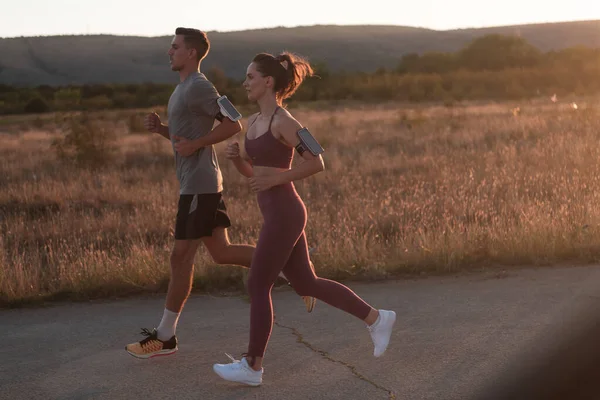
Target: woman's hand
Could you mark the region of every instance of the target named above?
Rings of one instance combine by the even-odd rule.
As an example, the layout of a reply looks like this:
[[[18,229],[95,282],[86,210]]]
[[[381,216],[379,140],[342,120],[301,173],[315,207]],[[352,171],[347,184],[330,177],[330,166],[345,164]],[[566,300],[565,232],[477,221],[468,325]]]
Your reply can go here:
[[[232,142],[227,145],[225,152],[226,158],[231,160],[236,159],[240,157],[240,152],[239,143],[237,142]]]

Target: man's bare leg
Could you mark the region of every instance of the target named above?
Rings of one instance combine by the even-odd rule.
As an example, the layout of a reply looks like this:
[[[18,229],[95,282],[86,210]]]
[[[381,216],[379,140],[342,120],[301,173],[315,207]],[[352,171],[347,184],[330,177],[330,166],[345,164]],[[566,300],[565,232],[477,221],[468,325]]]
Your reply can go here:
[[[200,238],[216,264],[227,265],[237,265],[250,268],[255,246],[243,244],[231,244],[225,227],[218,227],[213,230],[212,235]]]
[[[176,240],[170,259],[171,271],[171,278],[169,284],[166,300],[166,309],[176,313],[180,313],[191,291],[193,279],[193,263],[196,252],[200,244],[200,239],[196,240]]]
[[[252,258],[256,246],[249,245],[231,244],[229,240],[226,228],[222,227],[218,227],[213,230],[212,236],[208,237],[204,237],[201,239],[213,259],[217,264],[228,265],[237,265],[249,268],[251,264]],[[302,297],[308,312],[312,312],[316,303],[316,299],[312,297],[304,296]],[[287,280],[284,274],[280,273],[281,277]],[[311,261],[311,267],[314,272],[314,266]]]
[[[164,312],[160,324],[156,330],[143,329],[142,333],[146,338],[138,342],[132,343],[126,346],[127,352],[135,357],[145,359],[175,353],[178,349],[175,333],[180,313],[191,291],[193,279],[193,263],[196,252],[200,243],[200,239],[195,240],[176,240],[170,259],[171,269],[171,278],[169,284]]]

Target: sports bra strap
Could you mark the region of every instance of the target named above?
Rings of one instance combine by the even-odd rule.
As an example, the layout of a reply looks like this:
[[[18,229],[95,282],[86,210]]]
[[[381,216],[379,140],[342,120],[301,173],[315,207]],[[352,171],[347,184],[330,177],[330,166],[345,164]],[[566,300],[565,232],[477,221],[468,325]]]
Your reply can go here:
[[[256,121],[258,116],[256,116],[249,125],[248,128],[249,129]]]
[[[274,112],[270,120],[269,126],[268,128],[269,132],[271,129],[271,125],[273,120],[276,113],[280,107],[278,105]]]

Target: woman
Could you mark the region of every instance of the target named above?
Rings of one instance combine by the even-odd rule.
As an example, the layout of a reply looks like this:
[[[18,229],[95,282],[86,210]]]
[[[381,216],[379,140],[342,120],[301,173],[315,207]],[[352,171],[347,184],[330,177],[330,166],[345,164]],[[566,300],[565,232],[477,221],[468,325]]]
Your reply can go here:
[[[305,78],[313,73],[311,66],[304,59],[289,53],[283,53],[275,57],[270,54],[261,53],[257,55],[247,69],[247,75],[243,84],[250,100],[258,103],[261,112],[251,116],[242,151],[237,143],[229,144],[226,151],[227,158],[232,160],[239,172],[248,178],[253,191],[257,193],[258,204],[264,219],[257,245],[252,261],[247,285],[251,301],[250,340],[248,351],[241,361],[234,360],[229,364],[216,364],[212,367],[218,375],[227,380],[257,386],[262,383],[262,361],[273,324],[271,289],[279,273],[283,271],[298,295],[315,297],[364,321],[368,326],[375,347],[374,354],[378,358],[387,348],[396,316],[393,311],[377,310],[366,303],[347,287],[337,282],[317,277],[310,265],[307,243],[304,231],[307,219],[306,208],[294,188],[293,181],[306,178],[324,170],[323,157],[314,155],[307,151],[301,153],[302,163],[291,169],[294,147],[299,144],[297,132],[303,127],[288,111],[281,107],[282,101],[293,94]]]

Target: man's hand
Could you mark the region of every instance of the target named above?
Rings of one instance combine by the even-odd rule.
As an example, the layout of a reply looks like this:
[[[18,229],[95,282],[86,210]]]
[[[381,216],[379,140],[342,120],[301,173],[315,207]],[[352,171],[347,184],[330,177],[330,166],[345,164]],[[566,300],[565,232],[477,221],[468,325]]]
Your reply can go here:
[[[162,124],[159,116],[155,113],[150,113],[145,116],[144,121],[144,126],[149,132],[156,133],[160,133],[160,131]]]
[[[183,137],[178,136],[174,136],[175,143],[174,146],[175,149],[181,156],[186,157],[190,156],[196,152],[199,148],[196,142]]]
[[[236,159],[240,157],[240,152],[239,143],[237,142],[231,142],[230,144],[229,142],[225,150],[225,154],[227,159],[232,159],[230,160]]]

